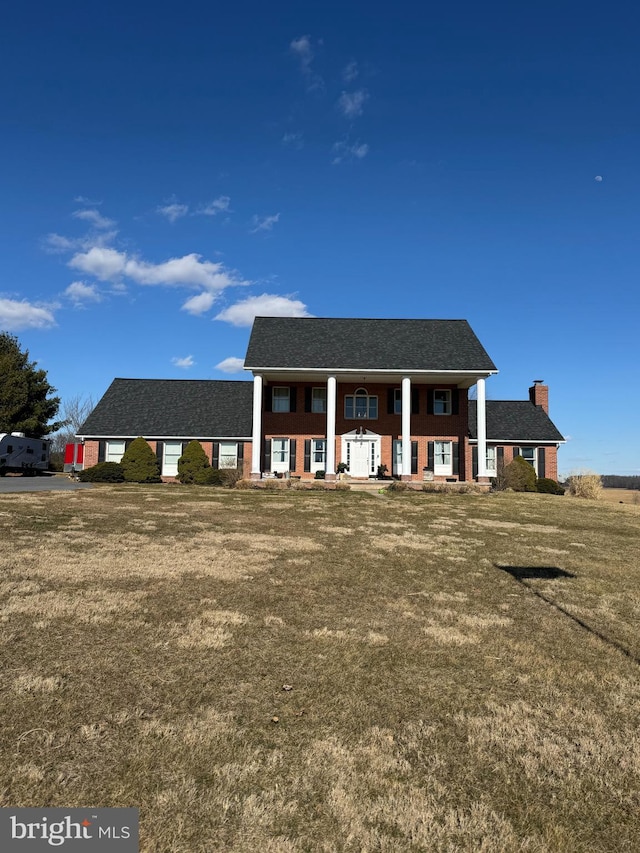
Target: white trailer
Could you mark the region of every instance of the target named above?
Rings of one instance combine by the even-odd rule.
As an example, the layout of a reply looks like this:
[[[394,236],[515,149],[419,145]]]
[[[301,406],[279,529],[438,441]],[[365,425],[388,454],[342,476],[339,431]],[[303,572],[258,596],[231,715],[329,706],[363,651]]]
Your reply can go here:
[[[49,466],[50,442],[45,439],[27,438],[24,433],[16,432],[8,434],[0,432],[0,477],[10,473],[21,473],[28,476],[37,474],[48,470]]]

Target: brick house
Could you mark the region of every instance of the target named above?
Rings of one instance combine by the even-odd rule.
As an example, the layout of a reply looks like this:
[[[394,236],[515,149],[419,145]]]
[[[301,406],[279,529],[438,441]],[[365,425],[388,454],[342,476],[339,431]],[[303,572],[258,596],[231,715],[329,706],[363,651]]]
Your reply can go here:
[[[495,475],[501,460],[507,463],[518,453],[533,464],[538,475],[557,478],[557,448],[565,440],[548,417],[548,387],[537,381],[531,388],[529,401],[485,401],[485,380],[498,371],[466,320],[389,320],[257,317],[254,322],[244,366],[254,374],[252,382],[205,380],[115,380],[79,432],[85,443],[85,464],[119,460],[128,442],[142,434],[158,454],[163,478],[175,476],[177,461],[186,442],[194,438],[200,440],[214,467],[240,467],[245,477],[294,475],[310,479],[323,470],[327,480],[334,480],[339,462],[346,464],[351,479],[374,478],[383,465],[389,474],[404,480],[481,481]],[[476,386],[477,400],[468,400],[469,389]]]

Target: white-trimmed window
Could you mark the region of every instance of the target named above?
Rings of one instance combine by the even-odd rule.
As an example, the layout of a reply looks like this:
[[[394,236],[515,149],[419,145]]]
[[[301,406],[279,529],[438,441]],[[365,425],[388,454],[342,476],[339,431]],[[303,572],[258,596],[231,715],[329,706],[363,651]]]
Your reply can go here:
[[[497,448],[488,446],[486,448],[486,476],[493,477],[497,476]]]
[[[114,462],[119,463],[121,460],[126,448],[126,442],[123,440],[111,440],[105,442],[105,462]]]
[[[434,441],[434,474],[442,476],[451,475],[453,471],[452,462],[452,441]]]
[[[378,397],[373,395],[369,395],[365,388],[358,388],[353,395],[345,395],[345,419],[377,419],[378,415]]]
[[[288,438],[275,438],[271,440],[271,471],[279,473],[289,471],[290,443]]]
[[[537,448],[533,447],[520,447],[520,455],[528,462],[532,465],[537,475]]]
[[[434,414],[439,415],[450,415],[452,412],[452,393],[450,389],[435,389],[434,392]]]
[[[310,471],[313,473],[326,470],[326,439],[311,439],[310,456]]]
[[[225,442],[223,441],[219,443],[219,458],[218,463],[220,469],[234,469],[238,467],[238,446],[237,442]]]
[[[183,443],[180,441],[165,441],[163,448],[162,476],[177,476],[178,472],[178,461],[182,455],[183,451]]]
[[[290,412],[290,388],[286,386],[275,386],[272,390],[272,412]]]
[[[395,414],[402,414],[402,390],[403,389],[399,388],[394,389],[393,412]]]
[[[327,395],[326,388],[320,387],[314,387],[312,390],[311,409],[312,413],[326,414],[327,409],[326,405]]]

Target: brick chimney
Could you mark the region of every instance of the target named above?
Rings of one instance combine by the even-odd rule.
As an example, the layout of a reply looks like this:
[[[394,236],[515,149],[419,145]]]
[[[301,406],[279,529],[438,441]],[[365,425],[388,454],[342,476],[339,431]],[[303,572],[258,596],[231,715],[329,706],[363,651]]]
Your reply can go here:
[[[549,411],[548,394],[549,390],[548,385],[543,384],[543,380],[534,380],[532,385],[529,390],[529,394],[530,400],[533,405],[541,407],[548,416]]]

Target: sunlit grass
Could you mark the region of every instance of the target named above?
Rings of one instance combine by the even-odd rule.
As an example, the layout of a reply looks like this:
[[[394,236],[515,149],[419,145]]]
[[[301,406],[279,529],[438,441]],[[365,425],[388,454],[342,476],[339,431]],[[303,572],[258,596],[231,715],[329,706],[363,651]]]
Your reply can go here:
[[[634,506],[531,494],[465,495],[223,491],[203,488],[115,486],[72,493],[0,496],[0,626],[2,665],[0,720],[0,806],[139,806],[143,852],[228,851],[631,851],[640,849],[640,635],[640,511]]]

